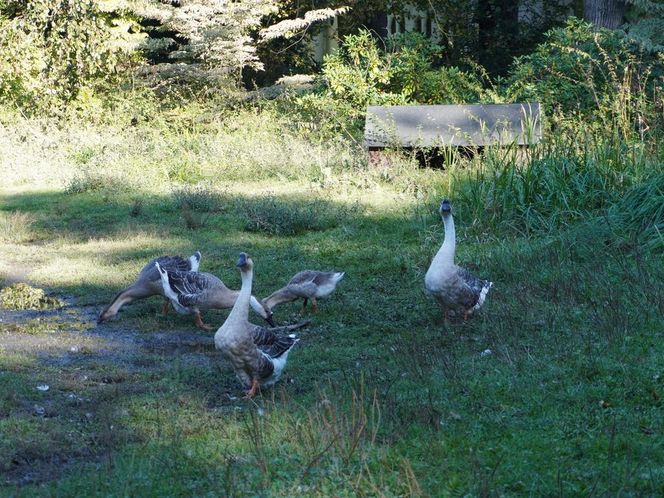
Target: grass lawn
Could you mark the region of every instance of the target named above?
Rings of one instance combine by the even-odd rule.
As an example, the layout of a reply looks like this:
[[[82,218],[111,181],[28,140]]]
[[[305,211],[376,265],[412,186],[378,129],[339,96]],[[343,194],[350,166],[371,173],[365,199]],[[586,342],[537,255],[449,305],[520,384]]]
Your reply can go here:
[[[457,261],[495,284],[480,312],[467,321],[444,322],[440,308],[424,294],[423,277],[444,233],[436,209],[441,195],[453,195],[450,173],[404,165],[378,169],[361,164],[359,148],[313,145],[282,136],[269,143],[248,125],[236,132],[224,128],[165,135],[108,130],[75,139],[57,138],[49,154],[39,145],[43,135],[2,139],[24,167],[12,169],[7,159],[8,180],[0,191],[0,282],[26,281],[66,301],[64,308],[35,311],[0,310],[0,495],[11,496],[656,496],[664,495],[664,265],[661,251],[643,249],[637,238],[619,237],[603,216],[581,217],[540,232],[505,230],[472,217],[457,203]],[[255,263],[254,293],[262,298],[286,283],[298,270],[311,269],[346,271],[346,276],[301,334],[279,384],[246,401],[233,373],[214,348],[212,334],[195,329],[190,316],[160,315],[161,301],[156,297],[126,305],[115,320],[97,326],[96,315],[148,260],[162,254],[187,254],[202,251],[201,270],[217,274],[230,288],[239,288],[240,277],[234,263],[240,250],[250,253]],[[279,324],[299,321],[299,302],[274,309]],[[207,324],[222,325],[228,310],[203,314]]]

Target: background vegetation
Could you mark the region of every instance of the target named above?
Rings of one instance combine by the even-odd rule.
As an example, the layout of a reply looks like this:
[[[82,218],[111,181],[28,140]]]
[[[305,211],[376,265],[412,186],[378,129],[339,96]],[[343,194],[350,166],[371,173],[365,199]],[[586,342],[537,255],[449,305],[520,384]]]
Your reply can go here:
[[[0,160],[3,182],[0,191],[0,320],[0,488],[6,496],[65,495],[388,496],[659,495],[664,492],[662,332],[664,323],[664,185],[662,55],[657,44],[634,41],[637,23],[655,17],[658,2],[632,2],[624,29],[601,29],[573,17],[559,22],[531,49],[512,53],[505,72],[483,67],[476,37],[436,44],[415,33],[383,41],[352,24],[371,11],[369,4],[348,22],[342,48],[302,85],[291,87],[287,78],[274,93],[242,86],[242,70],[258,69],[270,46],[293,43],[282,37],[256,49],[257,29],[306,14],[294,3],[232,2],[215,11],[225,29],[181,17],[187,12],[207,13],[212,1],[153,6],[152,2],[0,2]],[[130,283],[145,262],[158,254],[186,254],[202,251],[201,268],[220,276],[231,288],[240,286],[232,261],[242,249],[253,255],[257,270],[255,293],[264,297],[304,268],[347,271],[338,291],[325,302],[290,357],[284,380],[251,402],[240,400],[237,381],[214,349],[210,335],[195,332],[188,318],[160,315],[157,299],[130,304],[112,323],[96,326],[96,315],[118,290]],[[366,104],[504,102],[539,100],[545,110],[544,141],[523,151],[507,146],[468,156],[442,149],[438,167],[428,167],[411,151],[394,150],[370,164],[362,145],[363,112]],[[495,283],[482,312],[467,322],[444,322],[438,307],[423,294],[423,276],[443,237],[437,209],[441,197],[450,197],[456,214],[459,262]],[[293,61],[307,52],[295,44],[278,67],[315,68]],[[299,320],[296,303],[276,309],[278,322]],[[207,315],[206,322],[222,324],[227,311]]]

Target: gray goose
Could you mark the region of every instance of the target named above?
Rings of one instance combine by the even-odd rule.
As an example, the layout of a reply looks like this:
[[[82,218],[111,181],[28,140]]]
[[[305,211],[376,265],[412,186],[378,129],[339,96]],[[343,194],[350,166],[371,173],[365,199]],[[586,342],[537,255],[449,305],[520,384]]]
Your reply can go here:
[[[262,301],[268,310],[281,303],[292,301],[303,298],[302,314],[305,311],[308,300],[311,299],[313,311],[317,312],[318,308],[317,299],[329,296],[335,290],[337,283],[343,279],[345,272],[327,272],[308,270],[297,273],[286,286],[276,291]]]
[[[205,330],[211,330],[214,328],[202,322],[201,311],[212,309],[220,309],[233,308],[241,291],[231,290],[217,277],[209,273],[170,271],[161,267],[160,263],[156,261],[155,266],[161,278],[164,294],[170,301],[176,311],[182,314],[193,314],[196,326]],[[250,296],[250,306],[273,327],[272,312],[266,309],[254,296]]]
[[[278,381],[283,371],[290,351],[299,339],[295,334],[279,335],[268,329],[258,329],[248,321],[248,309],[250,304],[253,275],[253,260],[245,253],[241,253],[237,265],[241,269],[242,283],[240,293],[229,315],[223,325],[216,332],[214,338],[215,345],[230,362],[238,379],[247,390],[246,397],[250,398],[255,395],[258,388],[272,385]]]
[[[454,221],[449,200],[443,199],[439,211],[443,220],[445,231],[443,244],[433,259],[425,276],[425,287],[428,293],[434,297],[444,309],[446,320],[450,311],[455,312],[462,312],[466,321],[468,316],[482,306],[493,283],[487,280],[483,280],[476,277],[467,270],[454,264],[456,242]]]
[[[101,323],[115,316],[123,305],[131,302],[137,299],[141,299],[156,295],[162,295],[165,299],[163,310],[167,314],[169,302],[164,293],[159,273],[156,268],[156,262],[162,267],[170,271],[193,272],[197,272],[198,270],[201,258],[201,253],[197,250],[193,255],[188,258],[177,256],[162,256],[152,260],[143,267],[139,274],[137,279],[132,285],[118,293],[113,299],[109,305],[105,307],[98,317],[98,323]]]

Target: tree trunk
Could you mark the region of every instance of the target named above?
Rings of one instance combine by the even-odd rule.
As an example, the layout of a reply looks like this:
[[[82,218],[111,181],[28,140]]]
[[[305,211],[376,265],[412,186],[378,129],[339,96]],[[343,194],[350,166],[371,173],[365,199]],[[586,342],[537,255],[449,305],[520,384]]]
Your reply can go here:
[[[624,23],[624,19],[626,7],[624,0],[585,0],[584,5],[584,19],[592,23],[598,27],[603,27],[613,29],[617,28]]]

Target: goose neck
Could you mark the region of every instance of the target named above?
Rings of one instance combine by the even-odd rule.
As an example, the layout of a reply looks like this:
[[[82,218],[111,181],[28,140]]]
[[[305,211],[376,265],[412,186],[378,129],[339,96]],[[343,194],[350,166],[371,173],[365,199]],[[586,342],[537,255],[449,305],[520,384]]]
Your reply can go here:
[[[444,240],[441,249],[441,254],[446,262],[452,264],[454,259],[455,251],[455,227],[452,215],[443,215],[444,233]]]

